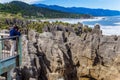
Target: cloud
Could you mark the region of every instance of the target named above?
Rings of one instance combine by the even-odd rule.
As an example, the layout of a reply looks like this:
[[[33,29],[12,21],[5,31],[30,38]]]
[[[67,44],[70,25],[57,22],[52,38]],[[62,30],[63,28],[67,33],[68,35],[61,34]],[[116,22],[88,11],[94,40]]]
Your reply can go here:
[[[14,1],[20,1],[24,2],[29,3],[29,4],[39,2],[44,0],[0,0],[0,3],[4,3]]]

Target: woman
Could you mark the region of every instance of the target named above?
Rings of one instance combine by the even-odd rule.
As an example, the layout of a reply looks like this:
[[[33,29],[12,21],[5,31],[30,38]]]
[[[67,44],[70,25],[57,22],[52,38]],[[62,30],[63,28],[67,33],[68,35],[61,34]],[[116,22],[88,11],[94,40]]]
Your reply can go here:
[[[21,34],[19,30],[18,26],[14,25],[12,29],[10,31],[10,35],[11,39],[10,43],[11,45],[10,56],[11,56],[15,53],[16,47],[16,42],[17,38],[14,36],[20,36]]]

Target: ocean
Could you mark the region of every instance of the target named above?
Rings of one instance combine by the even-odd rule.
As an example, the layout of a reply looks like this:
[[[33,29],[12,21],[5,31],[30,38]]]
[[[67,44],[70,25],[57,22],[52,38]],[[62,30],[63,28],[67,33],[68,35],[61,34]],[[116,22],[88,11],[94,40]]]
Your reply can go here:
[[[96,17],[93,19],[65,19],[67,18],[63,19],[47,19],[42,21],[46,21],[53,22],[58,21],[67,22],[68,23],[75,24],[79,22],[83,23],[84,25],[88,25],[88,26],[93,28],[95,24],[99,24],[101,27],[101,29],[104,35],[120,35],[120,16],[108,16],[106,17]]]
[[[102,30],[104,35],[120,35],[120,16],[112,16],[110,17],[105,17],[101,19],[94,21],[83,21],[82,23],[93,27],[93,25],[97,23],[101,25],[101,30]]]

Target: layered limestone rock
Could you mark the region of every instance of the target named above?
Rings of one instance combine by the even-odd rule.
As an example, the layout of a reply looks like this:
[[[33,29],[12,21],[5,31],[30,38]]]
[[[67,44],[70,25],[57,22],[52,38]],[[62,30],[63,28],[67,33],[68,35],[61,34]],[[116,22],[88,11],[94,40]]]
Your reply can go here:
[[[74,32],[60,31],[44,32],[40,34],[34,31],[33,30],[29,31],[28,36],[23,36],[23,61],[22,65],[20,69],[17,69],[20,75],[18,75],[20,80],[119,80],[120,78],[120,36],[106,36],[102,35],[102,31],[101,31],[99,26],[97,24],[92,31],[91,33],[82,33],[81,36],[77,36]]]

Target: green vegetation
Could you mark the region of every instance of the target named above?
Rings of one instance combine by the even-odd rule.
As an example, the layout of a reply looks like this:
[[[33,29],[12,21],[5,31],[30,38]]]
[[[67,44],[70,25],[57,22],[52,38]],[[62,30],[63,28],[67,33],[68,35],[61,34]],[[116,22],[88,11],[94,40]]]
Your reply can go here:
[[[9,25],[5,23],[6,19],[11,19],[9,20],[15,19],[19,19],[23,20],[24,19],[21,15],[21,13],[13,14],[4,12],[0,12],[0,29],[8,29],[9,27]]]
[[[32,29],[40,33],[42,33],[42,28],[50,23],[42,22],[31,22],[30,25],[29,23],[27,28],[28,30]]]
[[[4,23],[4,20],[6,19],[1,19],[0,22],[0,30],[4,29],[8,29],[8,25]]]
[[[19,19],[23,19],[22,14],[21,13],[13,14],[4,12],[0,12],[0,18],[3,19],[8,19],[6,18],[11,19],[15,18]]]
[[[50,27],[58,25],[61,25],[65,27],[70,26],[77,30],[77,28],[78,24],[72,24],[60,22],[57,21],[52,23],[46,22],[30,22],[26,20],[28,19],[32,19],[30,18],[34,19],[35,17],[35,19],[39,18],[37,19],[43,18],[41,19],[46,18],[88,18],[92,17],[90,15],[80,14],[75,14],[62,12],[58,11],[45,8],[42,8],[27,4],[23,2],[17,1],[13,1],[13,2],[2,4],[0,4],[0,29],[8,29],[9,27],[10,26],[14,24],[18,24],[16,25],[20,26],[21,30],[24,30],[22,31],[32,29],[36,30],[36,31],[41,33],[42,32],[42,28],[46,26],[50,26]],[[13,22],[17,19],[18,22],[16,23]]]
[[[0,4],[0,29],[8,29],[10,25],[13,25],[9,22],[13,20],[14,22],[14,19],[20,19],[17,21],[22,20],[19,22],[23,21],[23,23],[22,23],[23,25],[24,21],[27,22],[24,20],[31,18],[43,18],[41,19],[46,18],[88,18],[92,17],[90,15],[78,14],[67,13],[58,11],[52,10],[46,8],[42,8],[27,4],[23,2],[17,1],[13,1],[13,2],[2,4]],[[57,22],[53,22],[52,24],[48,22],[31,22],[28,24],[24,24],[24,28],[22,25],[17,24],[18,25],[20,26],[22,30],[27,29],[25,30],[29,29],[33,29],[36,30],[36,31],[41,33],[42,32],[42,28],[45,26],[61,25],[66,26],[70,26],[74,27],[77,25],[71,25],[67,23],[59,22],[55,21]],[[6,20],[8,20],[9,24],[6,23]],[[11,23],[13,23],[12,21]]]
[[[0,12],[9,13],[14,14],[12,15],[16,14],[20,14],[22,17],[27,18],[90,18],[91,16],[90,15],[78,14],[67,13],[58,11],[52,10],[46,8],[42,8],[27,4],[23,2],[18,1],[14,1],[9,3],[4,4],[0,4]]]

